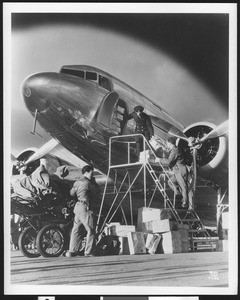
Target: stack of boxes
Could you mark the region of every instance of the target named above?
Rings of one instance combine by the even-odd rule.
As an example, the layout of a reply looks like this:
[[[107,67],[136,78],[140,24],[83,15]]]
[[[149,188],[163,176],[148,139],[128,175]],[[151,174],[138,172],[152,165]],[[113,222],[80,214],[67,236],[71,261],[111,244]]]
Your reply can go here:
[[[112,223],[108,224],[104,231],[106,235],[114,235],[118,237],[121,244],[119,254],[122,255],[137,254],[146,253],[144,236],[142,232],[136,232],[136,229],[134,225],[122,225],[119,223]]]
[[[173,253],[188,252],[189,247],[188,240],[188,229],[189,229],[188,225],[180,224],[178,222],[170,220],[171,216],[171,213],[169,209],[159,209],[143,207],[138,210],[138,217],[137,230],[145,233],[152,238],[151,234],[156,235],[161,235],[160,245],[158,249],[161,249],[159,253]],[[147,235],[147,241],[149,238]]]
[[[157,253],[176,253],[189,252],[188,233],[189,226],[187,225],[170,220],[171,216],[171,211],[168,209],[160,209],[143,207],[138,209],[137,231],[134,225],[122,225],[119,223],[109,223],[105,229],[105,234],[118,236],[121,246],[119,254],[124,255],[131,254],[141,254],[148,253],[152,254]]]

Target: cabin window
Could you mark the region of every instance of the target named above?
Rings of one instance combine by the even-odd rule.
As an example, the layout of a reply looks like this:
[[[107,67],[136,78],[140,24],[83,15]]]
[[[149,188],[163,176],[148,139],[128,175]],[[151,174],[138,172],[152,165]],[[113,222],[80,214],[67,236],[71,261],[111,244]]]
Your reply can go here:
[[[99,76],[99,86],[100,86],[109,91],[111,91],[111,84],[109,79],[100,75]]]
[[[80,70],[68,69],[63,68],[61,71],[61,73],[69,74],[75,76],[82,78],[84,78],[84,71]]]
[[[86,79],[89,80],[97,80],[97,73],[93,72],[88,72],[87,70],[86,75]]]

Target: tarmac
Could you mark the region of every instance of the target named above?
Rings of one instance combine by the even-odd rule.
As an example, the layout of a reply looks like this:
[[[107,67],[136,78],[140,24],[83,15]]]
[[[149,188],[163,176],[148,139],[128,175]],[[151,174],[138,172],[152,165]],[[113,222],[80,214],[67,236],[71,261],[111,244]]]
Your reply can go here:
[[[195,288],[200,288],[198,293],[204,292],[204,288],[217,288],[216,294],[224,292],[224,288],[229,287],[229,275],[228,252],[221,252],[211,251],[168,254],[156,254],[126,255],[91,257],[76,257],[68,258],[64,257],[50,258],[39,257],[37,258],[28,258],[23,256],[20,251],[11,251],[10,268],[10,284],[13,292],[17,291],[25,293],[32,291],[40,293],[38,291],[46,292],[49,287],[58,287],[52,293],[73,293],[102,294],[123,294],[121,293],[134,294],[162,294],[189,293],[194,294]],[[25,290],[27,286],[30,290]]]

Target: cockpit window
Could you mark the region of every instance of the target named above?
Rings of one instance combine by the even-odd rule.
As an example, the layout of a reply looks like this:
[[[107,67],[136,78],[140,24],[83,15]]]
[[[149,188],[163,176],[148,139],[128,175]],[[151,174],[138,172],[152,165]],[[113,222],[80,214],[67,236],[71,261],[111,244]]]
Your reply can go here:
[[[111,84],[108,78],[104,77],[100,75],[99,76],[99,85],[105,89],[109,91],[111,91]]]
[[[84,78],[84,71],[80,70],[76,70],[72,69],[62,68],[61,71],[61,73],[69,74],[75,76],[82,78]]]
[[[86,75],[86,79],[89,80],[97,80],[97,73],[93,72],[88,72],[87,70]]]

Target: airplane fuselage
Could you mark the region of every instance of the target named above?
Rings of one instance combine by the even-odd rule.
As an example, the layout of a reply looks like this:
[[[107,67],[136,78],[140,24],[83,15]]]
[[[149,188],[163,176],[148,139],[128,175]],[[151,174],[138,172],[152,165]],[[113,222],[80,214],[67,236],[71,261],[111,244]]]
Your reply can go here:
[[[37,120],[41,126],[69,150],[84,161],[93,163],[95,167],[104,172],[106,172],[108,165],[108,141],[110,136],[134,133],[135,125],[133,121],[127,121],[127,117],[136,105],[141,105],[146,108],[145,112],[153,117],[153,125],[159,120],[164,120],[160,125],[163,131],[154,126],[156,135],[166,138],[167,132],[171,129],[178,131],[184,128],[179,124],[157,105],[144,96],[121,81],[102,71],[92,67],[84,66],[68,66],[61,69],[60,73],[43,73],[30,76],[25,82],[23,86],[23,93],[26,105],[33,116],[36,110],[38,111]],[[123,154],[121,148],[117,147],[115,150],[115,156],[121,159]]]
[[[183,126],[172,117],[162,108],[155,102],[146,97],[125,83],[104,71],[96,68],[84,65],[70,65],[62,67],[59,73],[48,72],[31,75],[24,82],[22,88],[23,95],[26,106],[32,115],[37,116],[37,120],[41,126],[47,132],[56,139],[68,150],[87,163],[92,163],[94,167],[105,173],[107,172],[109,160],[109,137],[119,135],[127,135],[135,133],[135,125],[133,120],[128,120],[128,116],[133,110],[136,105],[141,105],[145,108],[145,112],[151,117],[155,135],[160,138],[165,140],[170,134],[183,135]],[[204,144],[199,151],[199,159],[202,151],[202,159],[198,160],[203,163],[200,167],[205,171],[207,165],[207,173],[212,175],[207,179],[211,180],[214,174],[215,167],[223,169],[222,165],[226,165],[225,155],[226,149],[226,144],[225,140],[223,141],[224,147],[221,147],[221,137]],[[203,126],[198,126],[191,128],[191,136],[195,136],[204,135],[213,129],[207,125],[203,124]],[[113,155],[120,163],[125,160],[122,147],[120,145],[113,147]],[[183,146],[185,155],[191,162],[191,157],[189,148],[186,143]],[[219,148],[224,148],[220,158],[219,153]],[[209,163],[215,160],[214,168]],[[222,180],[222,176],[218,180]]]

